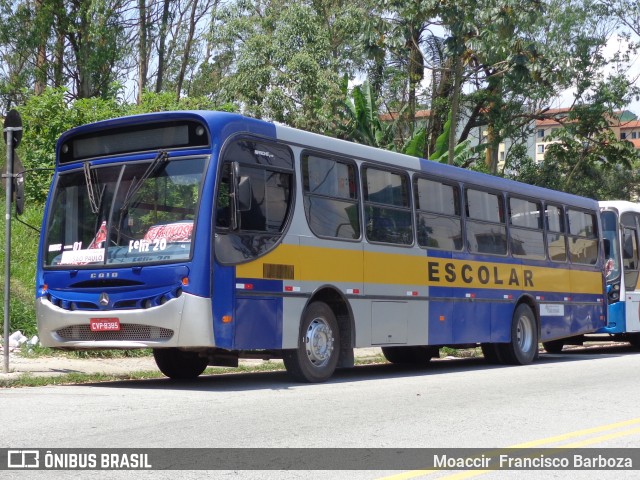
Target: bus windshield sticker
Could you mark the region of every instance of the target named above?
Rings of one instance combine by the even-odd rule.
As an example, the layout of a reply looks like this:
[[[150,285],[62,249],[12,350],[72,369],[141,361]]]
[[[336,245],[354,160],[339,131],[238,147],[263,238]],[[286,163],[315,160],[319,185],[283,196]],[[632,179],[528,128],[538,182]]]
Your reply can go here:
[[[64,251],[60,260],[60,265],[78,265],[90,263],[103,262],[104,260],[104,248],[89,248],[91,249]]]

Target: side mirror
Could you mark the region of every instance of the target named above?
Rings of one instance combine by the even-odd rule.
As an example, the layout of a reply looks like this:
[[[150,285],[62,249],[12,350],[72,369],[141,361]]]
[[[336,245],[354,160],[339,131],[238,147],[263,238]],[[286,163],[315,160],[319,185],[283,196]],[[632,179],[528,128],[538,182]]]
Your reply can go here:
[[[609,239],[605,238],[603,238],[603,246],[604,250],[605,258],[607,258],[611,256],[611,242]]]
[[[239,213],[251,210],[252,192],[250,177],[240,175],[240,166],[238,162],[233,162],[231,165],[231,191],[230,195],[231,201],[231,230],[238,230],[240,227],[240,222]]]
[[[240,176],[238,182],[237,197],[238,203],[237,207],[239,212],[245,212],[251,210],[252,200],[252,189],[251,184],[250,177],[246,176]]]

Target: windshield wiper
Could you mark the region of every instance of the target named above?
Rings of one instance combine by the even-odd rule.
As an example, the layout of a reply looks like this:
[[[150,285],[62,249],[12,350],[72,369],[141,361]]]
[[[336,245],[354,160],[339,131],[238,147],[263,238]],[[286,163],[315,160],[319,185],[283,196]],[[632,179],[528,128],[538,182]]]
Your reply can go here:
[[[165,151],[160,151],[153,161],[149,165],[143,175],[138,179],[134,177],[127,193],[120,209],[121,213],[126,211],[135,195],[149,177],[164,168],[169,159],[169,154]]]
[[[104,187],[101,192],[99,198],[96,197],[96,188],[100,188],[99,187],[98,177],[96,172],[91,170],[89,162],[84,162],[83,168],[87,190],[87,193],[91,210],[93,214],[98,215],[100,206],[102,199],[102,195],[104,192]]]
[[[120,244],[120,240],[123,226],[123,220],[133,199],[144,183],[149,177],[159,172],[163,168],[165,167],[169,160],[169,154],[165,151],[160,151],[144,172],[139,179],[134,176],[119,211],[119,217],[117,227],[117,234],[118,232],[116,243]]]

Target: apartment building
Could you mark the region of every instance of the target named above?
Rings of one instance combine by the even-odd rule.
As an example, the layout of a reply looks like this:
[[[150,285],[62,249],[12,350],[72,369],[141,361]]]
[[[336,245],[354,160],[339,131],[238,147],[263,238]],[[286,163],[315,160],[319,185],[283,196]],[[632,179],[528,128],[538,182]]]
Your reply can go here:
[[[636,149],[640,149],[640,120],[637,119],[623,123],[619,126],[619,139],[626,140],[632,143]]]
[[[534,158],[537,163],[542,162],[548,145],[555,142],[551,137],[552,133],[560,128],[563,128],[562,119],[569,114],[570,109],[551,109],[546,111],[545,114],[553,118],[546,118],[542,120],[536,120],[535,137],[535,149]],[[635,148],[640,149],[640,121],[636,115],[628,110],[618,112],[609,122],[610,127],[616,136],[622,140],[628,140],[633,144]]]
[[[569,114],[570,108],[546,109],[545,114],[548,118],[535,121],[533,134],[527,140],[527,154],[538,163],[542,162],[549,144],[556,142],[552,138],[552,133],[563,127],[562,119]],[[617,138],[631,142],[636,149],[640,149],[640,120],[638,116],[627,110],[618,112],[610,121],[610,126]],[[471,147],[487,141],[487,131],[486,126],[482,126],[470,132]],[[507,153],[511,145],[511,141],[507,139],[498,146],[498,171],[503,171]],[[431,110],[418,110],[415,115],[417,127],[425,126],[431,114]],[[379,115],[381,121],[388,122],[395,120],[398,114],[394,112]],[[462,128],[459,123],[458,128]]]

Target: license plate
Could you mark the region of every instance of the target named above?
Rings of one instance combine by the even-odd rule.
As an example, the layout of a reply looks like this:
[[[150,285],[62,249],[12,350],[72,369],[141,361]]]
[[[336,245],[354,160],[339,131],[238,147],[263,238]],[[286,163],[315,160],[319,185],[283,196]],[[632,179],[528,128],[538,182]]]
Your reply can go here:
[[[94,332],[103,331],[120,331],[120,322],[118,318],[90,318],[90,330]]]

